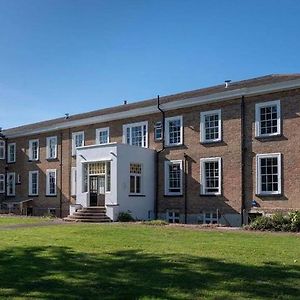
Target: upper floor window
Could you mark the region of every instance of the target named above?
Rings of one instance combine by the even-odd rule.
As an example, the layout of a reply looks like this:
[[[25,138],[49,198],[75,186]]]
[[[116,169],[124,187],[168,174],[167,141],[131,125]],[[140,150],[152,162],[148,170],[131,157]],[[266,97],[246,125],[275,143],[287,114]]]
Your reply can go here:
[[[108,144],[109,142],[109,129],[107,126],[106,128],[102,128],[96,129],[96,144]]]
[[[162,122],[160,121],[155,123],[154,132],[154,139],[157,141],[162,140],[163,136],[163,129]]]
[[[55,196],[56,194],[56,169],[49,169],[47,170],[46,171],[46,195],[51,196]]]
[[[56,159],[57,157],[57,136],[53,136],[51,137],[47,137],[46,142],[46,158],[49,159]]]
[[[7,162],[10,163],[16,162],[16,143],[9,143],[8,146],[8,153]]]
[[[165,164],[165,194],[168,195],[181,195],[182,193],[182,161],[180,160],[175,160],[173,161],[166,161]]]
[[[0,174],[0,193],[4,193],[5,191],[5,175],[4,174]]]
[[[183,143],[183,120],[182,116],[175,116],[177,117],[173,117],[167,118],[165,120],[166,142],[166,146],[173,146],[182,145]]]
[[[80,132],[76,132],[72,133],[72,154],[73,156],[76,155],[76,149],[79,147],[84,146],[84,132],[82,131]]]
[[[7,173],[7,195],[10,196],[15,196],[15,191],[16,177],[14,172],[10,173]]]
[[[139,123],[135,123],[123,125],[123,142],[132,145],[143,147],[148,147],[148,122],[141,122]]]
[[[201,179],[200,177],[201,190],[201,194],[204,195],[220,195],[221,193],[221,158],[219,157],[215,157],[213,158],[206,158],[200,159],[200,171]]]
[[[141,187],[142,169],[142,165],[138,163],[131,163],[130,166],[130,194],[140,194],[141,192]]]
[[[256,137],[264,137],[280,135],[281,133],[281,117],[280,100],[276,100],[278,101],[274,101],[259,103],[255,105],[255,113],[256,119],[255,123]]]
[[[39,183],[39,171],[29,171],[29,195],[31,196],[38,195]]]
[[[39,158],[39,140],[37,139],[33,140],[30,140],[29,143],[29,160],[34,161],[38,160]]]
[[[5,142],[4,140],[0,140],[0,159],[5,159]]]
[[[257,154],[256,159],[256,193],[262,195],[266,195],[281,194],[281,153],[272,153],[270,154]]]
[[[216,142],[221,141],[221,110],[212,110],[214,111],[201,112],[200,117],[200,140],[202,143],[209,142]]]

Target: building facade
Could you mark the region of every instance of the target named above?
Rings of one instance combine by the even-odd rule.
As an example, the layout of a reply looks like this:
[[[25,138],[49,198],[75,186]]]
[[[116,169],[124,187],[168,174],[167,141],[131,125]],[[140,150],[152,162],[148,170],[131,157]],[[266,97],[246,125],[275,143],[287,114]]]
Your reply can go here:
[[[300,209],[300,158],[299,152],[300,133],[297,129],[300,124],[300,74],[286,75],[272,75],[178,94],[134,103],[4,130],[0,142],[0,198],[2,211],[12,211],[29,214],[40,215],[51,213],[57,216],[66,216],[80,206],[105,206],[109,217],[115,221],[119,212],[130,211],[135,218],[142,219],[155,218],[166,219],[170,222],[195,223],[219,223],[235,226],[248,222],[253,215]]]

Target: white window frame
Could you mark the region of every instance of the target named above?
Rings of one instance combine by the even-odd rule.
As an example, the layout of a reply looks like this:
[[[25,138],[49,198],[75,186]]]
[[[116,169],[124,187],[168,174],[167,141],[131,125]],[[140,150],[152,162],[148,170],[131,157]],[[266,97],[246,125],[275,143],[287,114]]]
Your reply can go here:
[[[271,101],[259,103],[255,104],[255,136],[258,137],[269,137],[281,135],[281,109],[280,100],[274,100],[276,101]],[[261,122],[260,109],[264,107],[272,106],[276,105],[277,107],[277,132],[273,133],[262,134],[261,131]]]
[[[15,172],[8,172],[7,175],[7,185],[6,183],[7,189],[6,188],[7,192],[7,196],[15,196],[16,192],[15,194],[16,190],[15,192],[16,188],[15,189],[16,185],[16,176]],[[12,176],[13,176],[13,191],[14,192],[10,193],[9,188],[9,177]]]
[[[56,159],[57,157],[57,136],[51,136],[46,138],[46,158],[49,159]],[[54,148],[54,155],[51,156],[51,140],[54,140],[55,141]]]
[[[209,143],[220,142],[222,139],[222,124],[221,113],[221,109],[217,109],[219,110],[214,110],[202,112],[200,114],[200,142],[203,143]],[[211,115],[218,115],[218,138],[214,139],[206,139],[206,135],[205,118],[206,116],[210,116]]]
[[[143,165],[142,163],[132,162],[128,165],[135,164],[136,164],[140,165],[141,169],[141,173],[133,173],[129,171],[129,195],[139,195],[143,194]],[[135,177],[134,178],[134,192],[131,192],[131,176]],[[137,188],[137,177],[139,177],[140,183],[140,192],[136,192]]]
[[[183,116],[175,116],[173,117],[169,117],[165,119],[165,146],[179,146],[183,144]],[[170,143],[170,138],[169,133],[170,135],[169,126],[169,121],[180,120],[180,142],[176,143]]]
[[[154,140],[157,141],[161,141],[163,138],[163,122],[161,121],[157,121],[154,126]],[[158,139],[157,135],[157,131],[160,130],[161,134],[161,135]]]
[[[8,145],[7,162],[10,163],[15,163],[16,161],[16,143],[9,143]],[[11,157],[11,149],[9,148],[14,147],[14,149],[13,156],[14,156],[12,160]]]
[[[170,161],[165,161],[164,172],[165,170],[165,179],[164,183],[165,191],[165,195],[170,196],[178,196],[182,195],[183,187],[183,161],[181,160],[168,160]],[[180,166],[180,181],[181,183],[179,192],[170,192],[169,179],[169,165],[173,165],[171,164],[179,164]]]
[[[1,183],[0,188],[1,186],[2,184],[2,187],[4,188],[0,189],[0,193],[5,193],[5,174],[0,174],[0,181]]]
[[[256,157],[256,194],[259,195],[281,195],[282,189],[282,162],[281,153],[268,153],[266,154],[257,154]],[[276,156],[278,163],[278,191],[269,191],[271,192],[262,191],[261,186],[262,185],[261,178],[261,159],[264,158],[275,158]]]
[[[33,140],[29,140],[29,160],[32,161],[38,161],[39,159],[39,139],[31,139]],[[37,143],[37,156],[35,157],[33,157],[33,143]]]
[[[140,122],[127,124],[123,125],[123,142],[124,144],[128,144],[127,142],[127,129],[130,128],[130,142],[129,144],[132,145],[132,128],[135,127],[141,126],[143,129],[143,126],[146,126],[146,133],[145,140],[143,137],[142,142],[142,147],[144,148],[148,148],[148,121],[143,121],[145,122]]]
[[[28,195],[31,196],[37,196],[39,193],[39,171],[37,170],[33,171],[29,171],[29,178]],[[36,193],[33,193],[32,188],[33,190],[32,182],[32,178],[33,174],[37,174],[37,184]]]
[[[0,145],[1,153],[4,155],[0,156],[0,158],[1,160],[5,159],[6,148],[6,144],[5,140],[1,140],[0,138]]]
[[[172,210],[167,210],[166,214],[166,218],[167,222],[172,223],[180,223],[180,213],[178,211]],[[178,214],[178,216],[175,215]],[[172,220],[172,222],[169,221]],[[178,222],[175,221],[177,220]],[[170,215],[171,213],[171,217]]]
[[[222,161],[221,157],[212,157],[208,158],[204,158],[200,159],[200,194],[205,196],[208,195],[221,195],[222,189]],[[218,184],[219,185],[218,190],[217,192],[206,192],[206,180],[205,167],[204,167],[206,162],[218,162],[219,173]]]
[[[55,169],[47,169],[46,172],[46,196],[56,196],[57,194],[57,170]],[[55,175],[55,191],[54,193],[50,193],[50,181],[49,183],[50,176],[49,178],[50,173],[54,173]]]
[[[76,178],[77,174],[77,169],[76,167],[72,167],[71,170],[71,196],[76,196],[76,192],[77,188],[76,189],[77,182]]]
[[[82,135],[82,145],[77,147],[80,147],[85,145],[85,140],[84,131],[80,131],[78,132],[73,132],[72,135],[72,156],[75,156],[76,154],[76,150],[77,148],[75,144],[76,136],[81,135]]]
[[[95,137],[96,144],[100,144],[104,145],[105,144],[109,144],[110,142],[110,134],[109,127],[103,127],[105,128],[100,128],[96,129],[96,139]],[[99,134],[102,132],[107,132],[107,142],[105,143],[100,143],[100,139]]]

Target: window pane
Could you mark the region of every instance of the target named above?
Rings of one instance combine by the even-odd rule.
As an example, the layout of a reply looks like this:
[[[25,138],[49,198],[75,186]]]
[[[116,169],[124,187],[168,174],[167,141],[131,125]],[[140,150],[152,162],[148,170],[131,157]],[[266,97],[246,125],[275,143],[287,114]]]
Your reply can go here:
[[[181,120],[179,119],[175,119],[177,120],[172,120],[168,121],[169,131],[169,143],[170,145],[175,144],[180,144],[181,142]]]

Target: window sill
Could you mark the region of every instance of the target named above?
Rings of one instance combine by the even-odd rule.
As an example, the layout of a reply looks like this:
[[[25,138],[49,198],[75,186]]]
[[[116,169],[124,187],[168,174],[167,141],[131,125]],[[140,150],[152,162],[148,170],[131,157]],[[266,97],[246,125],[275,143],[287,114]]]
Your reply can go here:
[[[54,158],[46,158],[47,161],[58,161],[58,158],[56,157]]]
[[[28,160],[28,162],[35,162],[36,163],[41,161],[38,159],[34,160]]]
[[[146,195],[142,194],[130,194],[127,196],[132,197],[146,197]]]
[[[7,164],[12,164],[16,163],[16,161],[8,161]]]
[[[270,197],[281,197],[284,195],[281,193],[273,193],[275,194],[269,193],[271,194],[267,193],[257,193],[259,194],[255,194],[255,196],[260,197],[267,197],[265,198]]]
[[[166,149],[167,148],[178,147],[185,145],[182,143],[178,144],[165,144]]]
[[[32,195],[28,194],[28,197],[39,197],[39,195]]]
[[[205,141],[200,141],[200,144],[206,145],[222,143],[224,141],[221,139],[219,140]]]
[[[13,195],[5,195],[8,197],[12,197],[10,198],[17,196],[15,194]]]
[[[183,197],[183,194],[165,194],[164,197],[170,198]]]
[[[57,194],[53,195],[47,195],[46,193],[45,197],[57,197]]]
[[[282,136],[282,133],[276,133],[276,134],[260,135],[256,135],[255,138],[259,140],[269,139],[273,138],[277,138]]]
[[[213,194],[206,194],[200,193],[199,196],[202,197],[219,197],[223,195],[221,193]]]

